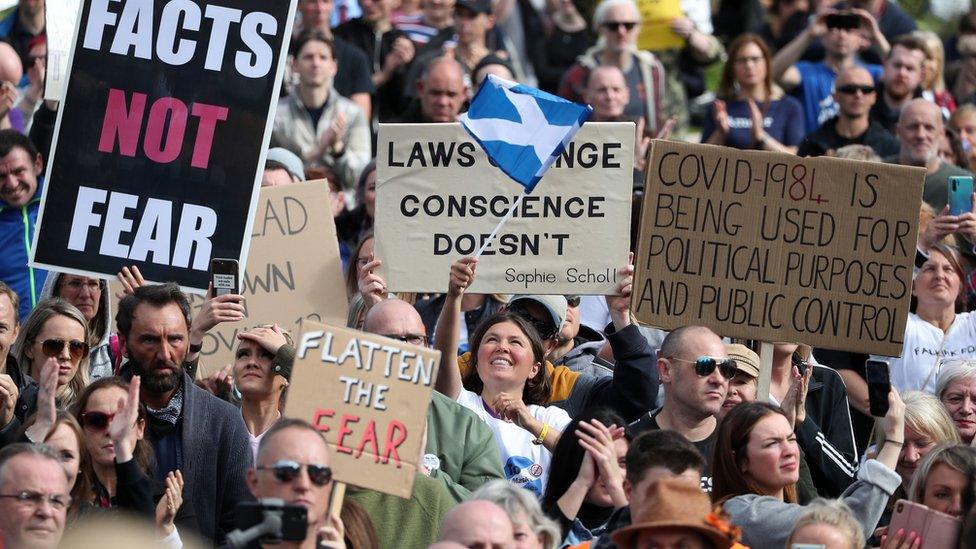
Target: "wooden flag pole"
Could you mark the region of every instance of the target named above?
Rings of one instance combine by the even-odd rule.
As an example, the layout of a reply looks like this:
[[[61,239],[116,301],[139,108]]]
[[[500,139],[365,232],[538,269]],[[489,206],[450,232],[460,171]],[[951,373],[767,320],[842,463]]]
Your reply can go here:
[[[760,368],[757,386],[757,401],[769,402],[771,377],[773,362],[774,347],[772,343],[764,342],[760,342],[760,348],[759,352],[760,362]]]
[[[334,481],[332,491],[330,497],[329,511],[330,515],[338,518],[340,517],[346,489],[346,484],[342,482]]]

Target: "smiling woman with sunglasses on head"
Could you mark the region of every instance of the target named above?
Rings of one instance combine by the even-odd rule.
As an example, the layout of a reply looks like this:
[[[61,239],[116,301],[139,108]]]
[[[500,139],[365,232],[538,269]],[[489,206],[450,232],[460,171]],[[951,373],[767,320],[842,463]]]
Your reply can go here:
[[[87,322],[83,314],[68,302],[58,298],[41,301],[33,310],[26,321],[22,324],[15,345],[17,362],[22,370],[36,380],[40,379],[42,366],[49,357],[57,360],[58,368],[56,399],[59,407],[69,407],[88,383],[89,339],[89,331]]]

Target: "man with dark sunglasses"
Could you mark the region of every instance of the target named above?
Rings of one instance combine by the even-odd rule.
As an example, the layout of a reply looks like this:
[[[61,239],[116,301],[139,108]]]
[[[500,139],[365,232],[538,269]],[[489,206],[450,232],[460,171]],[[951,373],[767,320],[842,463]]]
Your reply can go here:
[[[330,517],[328,512],[330,496],[333,483],[330,457],[328,447],[322,434],[303,419],[281,419],[269,429],[260,442],[255,467],[247,471],[247,486],[253,496],[259,500],[266,498],[279,498],[287,504],[300,505],[307,508],[308,524],[305,542],[282,543],[275,546],[285,549],[292,547],[332,547],[334,543],[342,541],[342,521],[337,517]]]
[[[179,529],[189,528],[219,544],[234,527],[234,515],[237,504],[247,498],[244,476],[252,461],[248,432],[239,409],[196,385],[183,367],[190,345],[190,307],[187,298],[175,283],[141,286],[120,301],[116,320],[122,354],[129,360],[122,373],[126,378],[138,373],[141,377],[140,400],[146,405],[148,414],[146,437],[153,445],[156,462],[156,479],[162,484],[170,471],[182,470],[185,480],[184,502],[175,522]]]
[[[714,442],[718,415],[727,395],[730,380],[736,375],[737,367],[735,361],[729,358],[721,338],[708,328],[700,326],[685,326],[669,333],[658,352],[657,366],[661,382],[664,386],[664,403],[661,408],[650,412],[628,426],[627,433],[631,439],[645,431],[663,429],[675,431],[690,440],[708,462],[711,458]],[[711,491],[711,474],[707,464],[701,480],[702,490]]]
[[[900,145],[896,137],[877,122],[871,121],[870,112],[878,97],[873,77],[866,69],[860,66],[852,66],[840,72],[837,77],[832,95],[839,107],[838,115],[826,121],[815,131],[807,135],[797,151],[799,156],[821,156],[851,144],[859,144],[869,146],[880,157],[892,156],[898,153]]]

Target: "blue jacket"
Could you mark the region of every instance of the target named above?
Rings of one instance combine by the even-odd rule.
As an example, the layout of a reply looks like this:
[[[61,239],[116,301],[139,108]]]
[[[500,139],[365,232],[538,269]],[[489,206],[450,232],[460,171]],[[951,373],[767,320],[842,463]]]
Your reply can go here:
[[[38,178],[38,185],[34,196],[24,207],[12,208],[0,200],[0,280],[8,284],[20,298],[19,319],[23,322],[39,299],[47,274],[47,270],[31,268],[28,264],[43,187],[43,178]]]

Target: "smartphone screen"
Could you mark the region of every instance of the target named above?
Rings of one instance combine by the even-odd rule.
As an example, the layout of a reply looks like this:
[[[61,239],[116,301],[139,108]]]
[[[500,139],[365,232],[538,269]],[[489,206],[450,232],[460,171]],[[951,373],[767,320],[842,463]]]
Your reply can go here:
[[[224,259],[214,258],[211,262],[211,279],[215,297],[227,294],[239,294],[238,285],[238,261],[231,259]]]
[[[948,181],[949,187],[949,194],[948,201],[950,210],[949,214],[955,216],[963,214],[972,211],[973,176],[951,176]]]
[[[875,417],[884,417],[888,411],[888,397],[891,387],[889,373],[889,366],[887,361],[881,360],[869,359],[866,363],[866,378],[868,386],[869,396],[869,403],[871,415]]]

